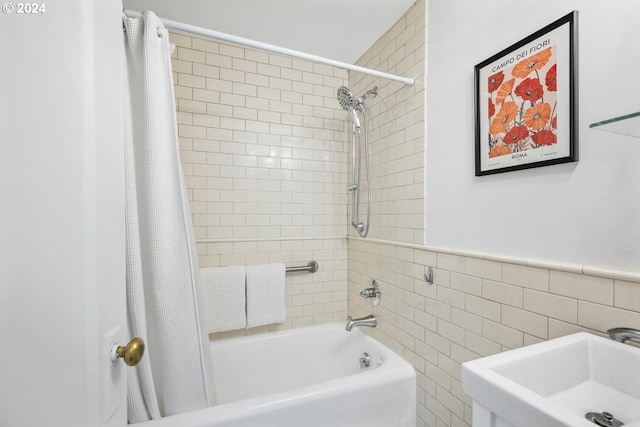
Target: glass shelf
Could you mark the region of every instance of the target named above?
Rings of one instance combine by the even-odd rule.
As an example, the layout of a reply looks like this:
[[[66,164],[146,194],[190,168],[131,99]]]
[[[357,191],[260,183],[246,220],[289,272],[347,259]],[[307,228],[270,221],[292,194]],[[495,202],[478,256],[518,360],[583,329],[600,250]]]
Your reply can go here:
[[[590,124],[589,127],[594,129],[640,138],[640,112],[633,113]]]

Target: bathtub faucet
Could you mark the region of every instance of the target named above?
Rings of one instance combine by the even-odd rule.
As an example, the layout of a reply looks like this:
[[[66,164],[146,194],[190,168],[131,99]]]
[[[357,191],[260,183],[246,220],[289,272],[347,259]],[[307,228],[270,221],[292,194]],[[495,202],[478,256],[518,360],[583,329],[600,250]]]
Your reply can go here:
[[[368,315],[368,316],[356,319],[354,319],[350,316],[348,317],[348,321],[346,325],[346,330],[349,331],[355,326],[360,326],[377,327],[377,318],[373,315]]]

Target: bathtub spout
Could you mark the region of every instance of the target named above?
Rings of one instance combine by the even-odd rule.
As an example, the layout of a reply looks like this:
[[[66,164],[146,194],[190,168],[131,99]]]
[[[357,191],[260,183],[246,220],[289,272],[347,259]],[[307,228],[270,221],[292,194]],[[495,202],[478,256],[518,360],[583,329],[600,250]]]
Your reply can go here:
[[[360,326],[377,327],[377,319],[373,314],[368,316],[356,319],[352,319],[349,315],[348,320],[345,330],[350,331],[355,326]]]

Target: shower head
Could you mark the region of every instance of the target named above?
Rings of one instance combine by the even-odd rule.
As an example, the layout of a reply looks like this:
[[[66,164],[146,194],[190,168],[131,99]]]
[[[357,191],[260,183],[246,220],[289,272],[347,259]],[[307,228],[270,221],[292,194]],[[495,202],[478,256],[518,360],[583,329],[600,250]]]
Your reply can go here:
[[[337,99],[342,107],[344,109],[351,112],[353,117],[353,122],[356,129],[360,129],[360,122],[357,114],[355,110],[356,104],[354,101],[354,97],[347,87],[342,86],[337,89]]]
[[[352,111],[355,106],[354,98],[352,94],[346,86],[340,86],[337,91],[337,99],[340,104],[342,108],[348,111]]]

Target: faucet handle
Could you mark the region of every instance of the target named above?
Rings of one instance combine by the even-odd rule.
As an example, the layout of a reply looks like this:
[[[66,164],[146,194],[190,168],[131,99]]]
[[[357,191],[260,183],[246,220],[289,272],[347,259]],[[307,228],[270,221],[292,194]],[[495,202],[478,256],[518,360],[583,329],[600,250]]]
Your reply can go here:
[[[372,278],[368,283],[370,287],[364,289],[360,292],[360,296],[371,300],[374,307],[380,304],[381,294],[380,289],[376,280]]]

